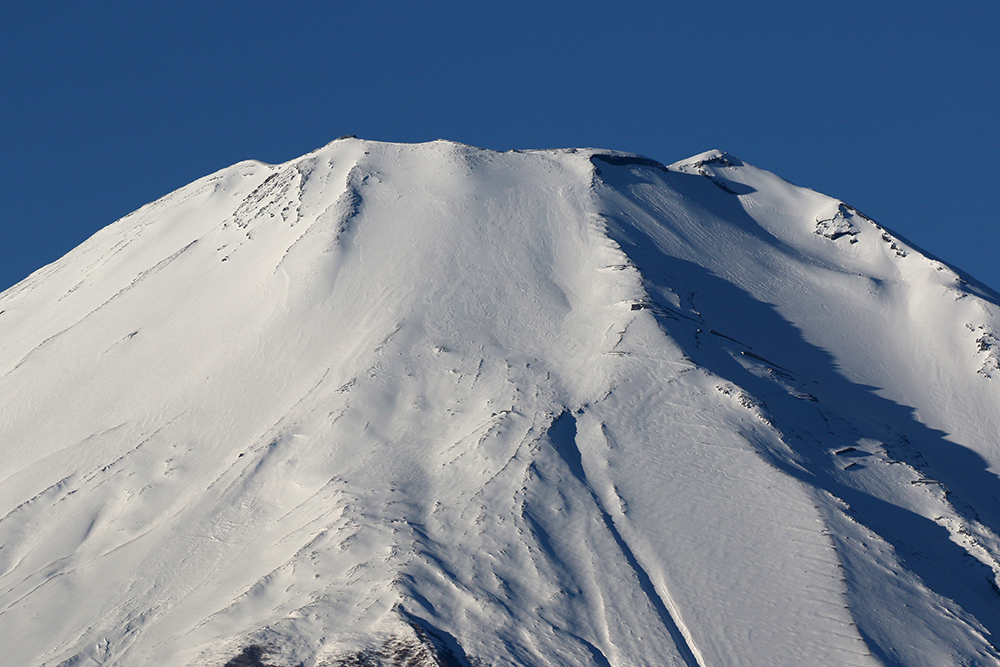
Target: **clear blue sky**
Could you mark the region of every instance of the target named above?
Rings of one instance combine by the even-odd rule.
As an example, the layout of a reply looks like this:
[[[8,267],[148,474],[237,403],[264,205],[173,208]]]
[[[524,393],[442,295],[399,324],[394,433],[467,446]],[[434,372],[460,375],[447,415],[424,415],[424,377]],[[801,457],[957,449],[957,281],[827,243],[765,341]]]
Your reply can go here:
[[[282,163],[346,133],[377,140],[413,142],[445,138],[494,149],[592,146],[634,151],[667,163],[718,147],[795,182],[843,199],[914,243],[1000,290],[1000,229],[995,212],[1000,145],[1000,2],[977,2],[628,2],[318,2],[65,2],[11,0],[0,9],[0,290],[62,255],[104,225],[207,173],[247,158]]]

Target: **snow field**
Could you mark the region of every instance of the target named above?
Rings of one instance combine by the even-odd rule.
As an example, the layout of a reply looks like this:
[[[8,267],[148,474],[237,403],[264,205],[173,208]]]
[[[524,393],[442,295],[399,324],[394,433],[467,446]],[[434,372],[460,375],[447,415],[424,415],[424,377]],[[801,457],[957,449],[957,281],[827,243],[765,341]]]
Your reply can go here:
[[[563,665],[993,665],[1000,522],[996,496],[998,394],[981,338],[998,328],[995,297],[842,204],[715,151],[665,168],[644,158],[594,149],[497,153],[443,141],[412,146],[345,139],[282,166],[246,162],[206,177],[126,217],[0,297],[0,440],[0,637],[19,639],[0,661],[12,665],[221,665],[256,646],[272,665],[336,665],[364,655],[417,652],[427,664]]]

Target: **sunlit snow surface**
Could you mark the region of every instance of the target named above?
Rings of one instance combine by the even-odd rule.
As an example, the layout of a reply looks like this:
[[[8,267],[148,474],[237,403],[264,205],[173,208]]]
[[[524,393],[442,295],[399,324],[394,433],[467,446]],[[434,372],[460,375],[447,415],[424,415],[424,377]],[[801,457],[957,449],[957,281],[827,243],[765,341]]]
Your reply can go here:
[[[590,150],[493,152],[442,141],[413,146],[343,139],[284,166],[242,162],[179,190],[104,229],[73,252],[0,296],[0,664],[14,666],[293,665],[529,665],[534,666],[997,665],[1000,632],[1000,297],[847,206],[714,150],[668,167],[628,154]]]

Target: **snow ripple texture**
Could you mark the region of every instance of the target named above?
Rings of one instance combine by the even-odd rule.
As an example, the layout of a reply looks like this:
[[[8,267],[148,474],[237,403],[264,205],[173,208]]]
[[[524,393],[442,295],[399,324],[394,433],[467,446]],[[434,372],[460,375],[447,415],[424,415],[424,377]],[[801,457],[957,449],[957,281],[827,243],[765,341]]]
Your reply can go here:
[[[1000,625],[1000,380],[996,380],[997,294],[841,203],[714,150],[668,167],[636,155],[589,149],[498,153],[444,141],[405,146],[345,138],[285,165],[240,162],[130,214],[0,296],[0,664],[14,666],[481,666],[998,665]]]

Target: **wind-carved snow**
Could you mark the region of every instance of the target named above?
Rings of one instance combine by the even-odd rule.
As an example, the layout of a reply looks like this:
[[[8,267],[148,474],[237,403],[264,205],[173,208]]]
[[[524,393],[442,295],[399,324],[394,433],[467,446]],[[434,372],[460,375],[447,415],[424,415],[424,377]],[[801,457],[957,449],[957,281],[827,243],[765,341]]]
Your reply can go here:
[[[844,203],[795,186],[716,150],[668,167],[638,155],[586,149],[497,153],[443,141],[413,146],[342,139],[286,165],[239,164],[190,185],[108,227],[64,258],[1,295],[0,410],[0,635],[7,639],[0,663],[14,665],[681,665],[996,665],[1000,519],[997,486],[1000,385],[989,380],[996,347],[996,295],[915,249]]]

